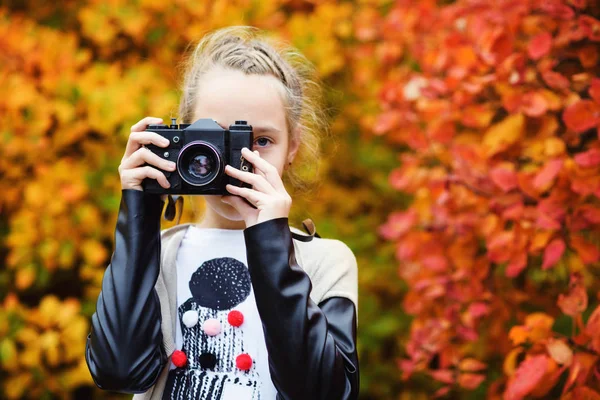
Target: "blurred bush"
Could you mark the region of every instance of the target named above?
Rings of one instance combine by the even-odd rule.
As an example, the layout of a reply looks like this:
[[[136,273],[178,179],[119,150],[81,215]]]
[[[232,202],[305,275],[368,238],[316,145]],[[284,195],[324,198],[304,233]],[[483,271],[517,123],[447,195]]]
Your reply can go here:
[[[300,48],[315,65],[326,86],[327,104],[333,118],[333,135],[323,144],[327,157],[320,162],[322,182],[309,195],[295,194],[292,220],[296,225],[307,216],[313,218],[322,236],[341,238],[355,250],[361,267],[361,329],[362,387],[365,398],[382,398],[399,391],[394,358],[400,354],[398,334],[409,327],[399,300],[402,290],[394,265],[392,246],[376,235],[376,228],[391,210],[406,204],[387,184],[387,175],[396,163],[395,153],[382,140],[373,140],[362,132],[358,120],[368,107],[376,111],[376,100],[363,101],[377,91],[377,84],[362,77],[359,85],[353,83],[361,73],[347,66],[366,62],[354,49],[356,26],[353,16],[363,7],[379,7],[384,2],[286,1],[221,0],[204,2],[143,0],[139,1],[70,1],[50,3],[8,0],[0,10],[0,85],[6,94],[0,99],[0,136],[2,140],[0,216],[1,247],[0,296],[2,317],[0,321],[0,398],[109,398],[114,395],[97,390],[85,369],[84,350],[86,335],[105,267],[109,263],[120,193],[117,169],[132,124],[147,115],[176,118],[180,72],[177,67],[187,45],[211,29],[244,23],[262,28]],[[192,220],[203,204],[186,205],[182,222]],[[39,324],[36,317],[48,311],[57,321]],[[55,308],[71,310],[67,314],[55,313]]]

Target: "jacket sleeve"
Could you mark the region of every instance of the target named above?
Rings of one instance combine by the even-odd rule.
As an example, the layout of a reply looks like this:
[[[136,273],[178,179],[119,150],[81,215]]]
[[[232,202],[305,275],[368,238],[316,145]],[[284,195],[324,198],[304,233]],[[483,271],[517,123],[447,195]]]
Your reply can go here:
[[[278,399],[291,400],[318,399],[335,400],[358,399],[359,374],[356,344],[356,310],[353,302],[345,297],[331,297],[317,305],[309,297],[312,286],[310,279],[297,264],[287,218],[277,218],[253,226],[244,230],[248,264],[260,316],[262,320],[269,358],[271,378],[279,394]]]
[[[86,345],[86,362],[96,385],[102,389],[130,393],[139,393],[147,391],[156,381],[168,358],[162,344],[161,318],[159,299],[154,287],[158,277],[160,266],[160,219],[163,203],[159,196],[145,193],[137,190],[125,189],[122,193],[122,198],[115,233],[115,246],[111,261],[104,274],[101,288]]]

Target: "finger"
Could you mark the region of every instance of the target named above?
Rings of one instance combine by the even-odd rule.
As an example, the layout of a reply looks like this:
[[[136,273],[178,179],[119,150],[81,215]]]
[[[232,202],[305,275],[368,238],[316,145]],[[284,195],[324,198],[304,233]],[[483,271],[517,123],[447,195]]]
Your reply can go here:
[[[136,151],[143,145],[148,144],[153,144],[160,147],[166,147],[170,144],[169,140],[158,134],[154,132],[144,131],[140,132],[132,132],[129,137],[126,148],[124,157],[128,157]]]
[[[257,205],[265,200],[267,195],[253,189],[240,187],[229,184],[226,185],[226,190],[231,193],[242,197],[254,204]]]
[[[248,184],[252,185],[254,189],[264,193],[271,194],[276,194],[277,192],[270,183],[266,180],[264,176],[258,175],[253,173],[242,171],[229,165],[228,164],[225,168],[226,174],[232,177]]]
[[[264,174],[267,181],[278,191],[285,191],[283,183],[276,168],[271,164],[267,161],[261,158],[259,154],[253,152],[246,148],[242,148],[242,156],[247,160],[252,163],[254,167]]]
[[[170,188],[170,184],[168,180],[164,174],[160,171],[154,168],[149,166],[145,166],[124,171],[124,176],[131,179],[136,181],[141,184],[144,178],[148,178],[155,179],[162,187],[166,189]]]
[[[257,174],[266,178],[266,177],[265,173],[258,169],[256,169],[253,171],[256,175]],[[258,150],[256,150],[252,151],[260,157],[260,154]]]
[[[174,171],[177,165],[173,162],[162,158],[156,154],[146,148],[142,147],[136,151],[129,157],[123,160],[121,164],[121,169],[131,169],[143,165],[145,162],[163,170],[170,171]]]
[[[131,127],[131,132],[137,132],[144,131],[148,125],[156,124],[160,124],[164,121],[163,120],[162,118],[154,117],[145,117]]]

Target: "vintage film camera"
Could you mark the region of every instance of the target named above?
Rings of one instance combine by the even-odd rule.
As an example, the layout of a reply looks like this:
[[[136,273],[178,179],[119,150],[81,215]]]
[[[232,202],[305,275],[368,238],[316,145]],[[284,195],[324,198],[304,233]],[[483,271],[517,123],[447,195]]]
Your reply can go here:
[[[248,125],[246,121],[239,120],[225,129],[212,119],[200,119],[191,124],[176,124],[176,119],[172,118],[171,125],[148,125],[147,131],[155,132],[168,139],[170,143],[168,147],[160,147],[151,144],[146,147],[163,159],[167,159],[176,163],[176,170],[172,172],[162,170],[171,185],[169,189],[162,188],[155,179],[145,178],[142,184],[145,191],[150,193],[165,194],[222,195],[231,195],[225,188],[227,183],[238,186],[250,186],[225,174],[224,169],[228,164],[243,171],[253,172],[252,164],[245,160],[241,155],[242,147],[252,149],[253,139],[252,126]]]

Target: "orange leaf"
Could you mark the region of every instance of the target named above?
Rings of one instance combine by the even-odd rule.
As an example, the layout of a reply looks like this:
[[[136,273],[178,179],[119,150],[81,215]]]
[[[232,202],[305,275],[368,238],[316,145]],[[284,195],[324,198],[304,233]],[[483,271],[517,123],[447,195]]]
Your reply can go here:
[[[512,342],[514,346],[517,346],[521,344],[526,342],[529,337],[529,334],[530,330],[526,327],[522,326],[518,325],[520,326],[515,326],[510,329],[508,336],[509,338]]]
[[[534,390],[546,373],[549,359],[546,355],[537,355],[525,359],[519,366],[515,373],[508,382],[504,397],[505,400],[518,400],[522,399],[532,391]]]
[[[578,316],[587,308],[588,300],[587,292],[584,286],[582,277],[577,272],[571,275],[568,295],[560,294],[557,303],[560,309],[567,315],[574,317]]]
[[[550,50],[552,46],[552,35],[548,32],[544,32],[536,36],[529,42],[528,49],[528,54],[531,59],[536,60],[546,55]]]
[[[600,123],[600,107],[594,102],[590,100],[581,100],[567,107],[563,113],[563,120],[568,128],[578,133],[581,133],[596,126]]]
[[[465,373],[459,374],[458,383],[461,387],[469,390],[473,390],[477,388],[485,379],[485,375],[481,374]]]
[[[484,363],[474,358],[466,358],[462,360],[461,360],[459,364],[459,369],[462,371],[476,372],[487,368],[487,364]]]
[[[581,235],[576,233],[572,233],[570,243],[571,247],[575,249],[577,253],[585,264],[589,264],[597,262],[600,258],[600,252],[595,244],[590,243]]]
[[[542,269],[545,270],[550,268],[556,264],[560,259],[565,251],[566,247],[564,240],[560,238],[556,238],[549,243],[544,252],[543,262]]]

